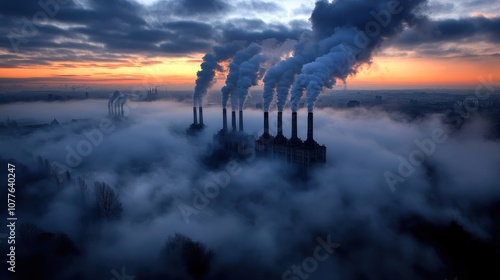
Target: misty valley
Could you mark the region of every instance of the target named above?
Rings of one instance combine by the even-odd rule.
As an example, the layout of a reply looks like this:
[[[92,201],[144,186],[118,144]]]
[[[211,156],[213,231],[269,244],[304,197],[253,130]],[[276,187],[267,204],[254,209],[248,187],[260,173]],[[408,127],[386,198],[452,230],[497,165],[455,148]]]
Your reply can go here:
[[[9,116],[10,127],[1,131],[1,165],[15,164],[17,212],[15,270],[17,279],[94,279],[132,276],[136,279],[295,279],[323,279],[333,276],[345,279],[449,279],[461,274],[476,279],[497,274],[500,201],[498,183],[500,148],[497,138],[491,138],[492,122],[476,113],[458,127],[445,121],[443,114],[437,113],[414,119],[399,113],[367,108],[317,109],[315,115],[315,140],[328,146],[326,163],[312,168],[307,178],[294,176],[295,170],[281,160],[248,153],[247,157],[214,158],[212,153],[214,136],[222,127],[219,107],[205,107],[205,129],[194,136],[186,133],[190,118],[191,107],[173,101],[135,102],[126,116],[109,116],[104,99],[78,101],[12,104],[1,109]],[[262,133],[262,111],[245,109],[245,131],[257,137]],[[299,110],[298,136],[305,140],[307,120]],[[57,124],[40,127],[29,127],[26,111],[37,124],[57,120]],[[284,112],[283,135],[290,136],[290,113]],[[415,166],[410,153],[421,150],[424,158]],[[430,144],[436,129],[443,130],[434,147]],[[276,125],[270,125],[269,134],[276,135]],[[270,113],[271,124],[276,124],[275,113]],[[6,177],[7,170],[3,167],[1,176]],[[11,126],[17,119],[17,129]]]

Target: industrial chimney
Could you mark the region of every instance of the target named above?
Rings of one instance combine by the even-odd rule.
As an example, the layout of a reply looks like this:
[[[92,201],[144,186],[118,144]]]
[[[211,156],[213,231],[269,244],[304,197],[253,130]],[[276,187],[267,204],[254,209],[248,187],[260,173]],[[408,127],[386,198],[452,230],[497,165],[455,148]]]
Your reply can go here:
[[[283,134],[283,128],[282,115],[283,115],[281,111],[278,112],[277,127],[277,134],[273,142],[276,144],[286,144],[288,140],[287,139]]]
[[[282,111],[278,112],[277,129],[277,135],[281,136],[283,135],[283,131],[282,116],[282,112],[280,112]]]
[[[236,131],[236,112],[234,111],[232,111],[232,130],[235,131]]]
[[[243,112],[241,109],[239,112],[239,131],[243,131]]]
[[[313,114],[314,113],[310,112],[308,114],[308,118],[307,135],[307,141],[313,141],[314,143],[313,134]]]
[[[291,139],[296,139],[298,138],[297,133],[297,112],[292,112],[292,135]]]
[[[292,135],[289,141],[289,145],[294,146],[299,146],[303,144],[303,142],[298,138],[297,131],[297,112],[292,112]]]
[[[264,112],[264,137],[268,137],[270,136],[269,131],[269,114],[268,112]]]
[[[203,110],[201,105],[199,108],[199,124],[202,128],[204,126],[203,119]]]
[[[198,124],[197,112],[196,107],[193,107],[193,124],[196,125]]]
[[[227,111],[225,107],[223,110],[223,131],[227,131]]]

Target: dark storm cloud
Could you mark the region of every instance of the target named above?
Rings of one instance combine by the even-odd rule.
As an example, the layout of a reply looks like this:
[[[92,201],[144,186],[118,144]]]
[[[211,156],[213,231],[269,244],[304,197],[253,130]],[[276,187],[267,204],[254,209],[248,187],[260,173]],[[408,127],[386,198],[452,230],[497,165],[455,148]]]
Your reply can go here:
[[[44,10],[36,1],[21,0],[15,4],[9,1],[0,3],[0,33],[5,34],[0,39],[0,48],[13,54],[12,41],[23,40],[18,46],[17,61],[32,62],[40,61],[40,65],[59,61],[60,55],[46,56],[52,50],[73,52],[76,61],[100,59],[109,55],[112,62],[112,54],[119,53],[133,59],[136,55],[157,56],[176,56],[208,52],[217,42],[226,42],[238,39],[249,41],[259,41],[270,38],[275,38],[281,41],[297,37],[301,30],[279,25],[269,25],[260,20],[246,20],[239,24],[219,22],[221,16],[239,8],[220,0],[206,1],[193,0],[179,1],[160,1],[150,5],[145,5],[129,0],[120,0],[104,1],[90,0],[83,6],[72,2],[58,7],[57,12],[50,16],[47,24],[33,25],[36,30],[35,36],[22,36],[25,28],[24,17],[31,25],[34,14]],[[280,9],[270,2],[253,1],[244,8],[253,14],[265,9]],[[86,52],[85,56],[77,55],[81,52]],[[3,60],[2,64],[14,64]],[[70,56],[66,56],[69,60],[73,60]],[[12,61],[17,60],[12,56]],[[221,14],[215,18],[215,14]]]
[[[299,26],[290,27],[278,24],[269,25],[259,19],[239,19],[226,23],[222,30],[222,37],[224,41],[240,41],[259,42],[264,40],[273,38],[279,41],[284,41],[287,39],[298,39],[302,33],[306,31],[305,27],[297,28]]]
[[[397,43],[405,45],[415,45],[436,42],[471,41],[481,41],[493,43],[496,43],[500,41],[500,17],[490,19],[483,17],[469,17],[471,18],[451,19],[432,21],[426,21],[415,28],[404,32],[396,41]]]
[[[441,56],[446,55],[463,56],[482,55],[469,48],[461,48],[461,43],[452,48],[443,46],[443,43],[459,42],[464,43],[471,43],[484,42],[494,44],[500,43],[500,17],[493,18],[477,17],[470,17],[468,18],[436,20],[427,20],[423,21],[413,28],[405,31],[399,36],[390,41],[388,46],[415,51],[422,56],[429,55]]]
[[[498,3],[498,1],[496,0],[471,0],[467,1],[463,1],[465,2],[461,4],[468,7],[472,7],[485,6],[490,5]]]
[[[394,10],[401,10],[391,15],[391,19],[387,25],[382,28],[377,40],[373,40],[372,45],[377,45],[380,39],[393,36],[402,31],[404,27],[403,22],[413,25],[424,18],[419,12],[427,2],[426,0],[419,0],[417,1],[407,0],[395,2],[382,0],[370,1],[350,1],[341,0],[331,3],[327,1],[318,1],[314,10],[311,16],[311,21],[313,25],[313,30],[317,33],[320,38],[325,38],[330,36],[334,33],[336,28],[349,27],[355,27],[361,30],[365,30],[367,23],[374,20],[373,13],[380,11],[387,11],[391,5]],[[392,4],[397,3],[397,5]]]
[[[229,9],[229,5],[225,1],[217,0],[185,0],[181,1],[172,1],[168,4],[171,4],[175,13],[185,15],[192,15],[203,14],[201,15],[210,14],[214,14],[226,11]]]

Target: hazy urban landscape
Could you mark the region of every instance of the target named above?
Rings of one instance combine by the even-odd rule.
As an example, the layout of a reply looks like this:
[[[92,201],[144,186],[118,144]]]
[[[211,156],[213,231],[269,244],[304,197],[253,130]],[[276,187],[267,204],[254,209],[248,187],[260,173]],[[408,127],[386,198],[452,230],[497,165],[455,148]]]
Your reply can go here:
[[[399,279],[500,279],[500,67],[500,4],[496,1],[406,0],[263,1],[189,0],[50,0],[34,1],[0,3],[0,175],[2,179],[0,249],[4,258],[0,279],[75,280],[98,279],[124,280],[161,279],[192,280],[273,279],[290,280],[357,279],[376,280]]]

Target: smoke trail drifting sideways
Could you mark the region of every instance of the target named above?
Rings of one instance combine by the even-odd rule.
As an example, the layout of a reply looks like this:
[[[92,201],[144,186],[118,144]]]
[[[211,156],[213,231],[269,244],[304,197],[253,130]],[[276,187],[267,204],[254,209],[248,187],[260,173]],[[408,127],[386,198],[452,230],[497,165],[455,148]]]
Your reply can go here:
[[[203,58],[203,61],[200,66],[201,70],[197,72],[197,78],[194,92],[193,97],[193,106],[202,106],[202,101],[203,97],[207,94],[209,88],[211,88],[215,82],[215,76],[217,71],[222,71],[222,68],[219,63],[227,60],[234,56],[236,52],[244,47],[244,43],[241,41],[233,41],[233,42],[220,46],[215,46],[213,49],[213,53],[206,54]]]
[[[343,45],[334,46],[329,53],[316,59],[314,62],[304,65],[301,74],[297,76],[294,82],[292,92],[292,111],[297,111],[300,99],[305,89],[307,90],[307,102],[308,112],[312,112],[319,93],[325,88],[332,88],[336,81],[335,79],[338,78],[345,81],[349,74],[354,74],[356,70],[354,65],[356,61],[354,56],[360,51],[354,48]]]
[[[294,81],[295,76],[299,74],[304,64],[311,62],[316,58],[325,54],[334,46],[342,42],[341,38],[345,37],[345,31],[338,31],[335,38],[329,37],[323,38],[317,34],[313,37],[309,36],[303,36],[302,41],[295,46],[293,56],[287,59],[281,61],[276,65],[270,68],[264,79],[264,110],[268,111],[275,92],[277,92],[277,103],[278,111],[283,111],[286,102],[291,88]]]
[[[261,77],[263,73],[261,66],[261,64],[267,60],[266,56],[259,54],[246,61],[241,64],[239,70],[239,75],[236,87],[236,94],[239,100],[239,110],[242,110],[247,97],[248,93],[250,87],[257,85],[258,81]]]
[[[236,89],[236,85],[239,77],[239,70],[240,66],[243,62],[247,61],[253,57],[261,52],[262,48],[255,43],[251,43],[246,49],[238,51],[235,55],[233,61],[229,65],[229,72],[226,78],[226,85],[221,89],[222,97],[222,107],[225,108],[230,95],[235,93],[232,92]],[[233,98],[233,100],[237,100],[237,98]],[[234,108],[234,102],[233,103]]]
[[[356,69],[363,63],[370,62],[374,51],[379,47],[384,40],[400,33],[406,25],[412,25],[420,19],[418,12],[420,7],[427,0],[403,0],[399,1],[385,0],[375,0],[353,1],[339,0],[334,2],[318,1],[311,17],[314,32],[319,36],[329,36],[329,39],[322,41],[335,44],[328,52],[303,67],[300,75],[296,77],[292,90],[292,110],[297,111],[299,101],[305,89],[307,89],[307,102],[308,110],[312,112],[317,97],[323,89],[332,87],[337,79],[345,80],[349,74],[356,74]]]
[[[278,66],[289,59],[288,55],[285,60],[282,55],[292,52],[296,48],[297,42],[294,40],[287,40],[281,45],[277,47],[273,46],[270,51],[263,50],[263,52],[268,58],[268,63],[270,67],[266,73],[263,82],[264,82],[263,103],[264,104],[263,108],[265,112],[268,112],[271,103],[276,93],[276,88],[282,74],[286,71],[288,67],[284,68]]]

